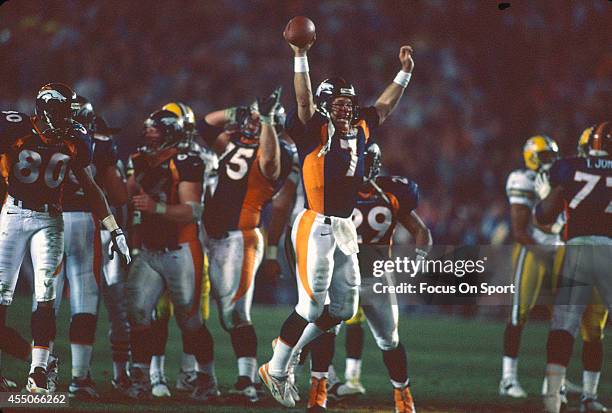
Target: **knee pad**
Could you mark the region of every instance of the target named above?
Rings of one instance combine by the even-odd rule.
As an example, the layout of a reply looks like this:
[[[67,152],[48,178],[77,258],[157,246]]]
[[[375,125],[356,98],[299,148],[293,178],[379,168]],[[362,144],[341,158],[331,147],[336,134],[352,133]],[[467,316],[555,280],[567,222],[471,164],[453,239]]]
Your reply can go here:
[[[324,303],[319,303],[313,300],[309,300],[309,302],[303,304],[298,302],[295,308],[295,312],[296,312],[303,318],[309,322],[314,322],[322,315],[324,307]]]
[[[385,351],[390,351],[398,347],[399,341],[399,337],[398,330],[396,327],[394,330],[389,332],[385,332],[385,335],[380,337],[376,336],[375,339],[378,346],[380,350]]]
[[[41,346],[48,347],[50,342],[55,339],[56,331],[56,321],[53,306],[41,306],[39,302],[37,309],[32,313],[31,320],[31,329],[33,341],[35,346]]]
[[[191,308],[175,306],[175,315],[176,321],[179,327],[183,331],[196,331],[201,327],[202,323],[199,312],[197,311],[191,311],[190,312]]]
[[[69,338],[71,343],[88,345],[92,345],[95,340],[95,335],[97,320],[97,316],[86,313],[80,313],[74,315],[71,320],[69,332]]]

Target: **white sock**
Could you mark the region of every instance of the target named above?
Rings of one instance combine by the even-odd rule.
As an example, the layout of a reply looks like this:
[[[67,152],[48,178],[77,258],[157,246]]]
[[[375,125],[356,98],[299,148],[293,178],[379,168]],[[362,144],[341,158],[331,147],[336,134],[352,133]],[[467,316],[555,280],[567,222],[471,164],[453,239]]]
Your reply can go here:
[[[556,364],[546,364],[546,369],[547,389],[546,395],[550,396],[554,396],[559,394],[562,385],[565,379],[566,371],[566,367]]]
[[[93,347],[91,345],[77,344],[71,343],[72,367],[72,376],[76,378],[82,378],[86,377],[89,371]]]
[[[195,355],[186,353],[182,353],[181,360],[181,370],[185,372],[188,372],[196,370],[196,360]]]
[[[586,369],[583,373],[583,395],[590,398],[593,398],[597,396],[598,386],[601,372],[586,371]]]
[[[330,364],[330,365],[328,369],[329,376],[328,374],[329,382],[330,384],[334,384],[338,382],[339,381],[333,364]]]
[[[121,377],[126,375],[127,373],[127,362],[121,361],[122,362],[117,361],[113,361],[113,376],[114,380],[118,380]]]
[[[518,358],[512,358],[504,355],[503,360],[502,379],[517,379]]]
[[[352,380],[359,381],[360,379],[362,360],[360,359],[348,358],[346,359],[345,374],[345,380],[350,381]]]
[[[165,360],[165,355],[153,355],[152,357],[149,371],[151,378],[155,376],[161,376],[165,374],[165,366],[164,368]]]
[[[204,364],[196,363],[196,368],[198,373],[203,373],[208,375],[213,378],[216,383],[216,374],[215,370],[214,361],[212,361],[206,364]]]
[[[399,382],[392,380],[390,380],[390,381],[394,388],[401,389],[402,389],[408,385],[409,383],[409,379],[408,379],[404,382]]]
[[[327,372],[318,372],[312,371],[310,376],[319,380],[325,378],[326,380],[329,376],[329,373]]]
[[[48,346],[50,354],[53,354],[54,346],[54,341],[50,341]]]
[[[46,371],[49,355],[49,349],[46,347],[37,346],[32,348],[32,359],[31,363],[30,374],[33,373],[36,367],[43,367]]]
[[[238,371],[238,376],[244,376],[249,377],[250,381],[254,382],[257,371],[257,361],[255,357],[241,357],[237,359]]]
[[[274,348],[273,355],[271,359],[268,364],[268,370],[271,375],[276,376],[282,377],[287,375],[288,366],[291,356],[293,348],[286,344],[279,338]]]

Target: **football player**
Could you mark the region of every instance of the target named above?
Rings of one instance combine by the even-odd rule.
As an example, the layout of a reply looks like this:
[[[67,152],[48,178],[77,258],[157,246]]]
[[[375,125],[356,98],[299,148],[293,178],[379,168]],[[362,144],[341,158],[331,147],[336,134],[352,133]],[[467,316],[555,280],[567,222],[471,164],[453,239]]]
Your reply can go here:
[[[152,350],[153,354],[150,367],[150,377],[152,388],[152,396],[157,397],[171,397],[165,373],[165,353],[168,336],[168,324],[174,310],[167,290],[155,307],[151,326],[155,340]],[[187,141],[191,143],[203,157],[205,170],[203,179],[205,188],[208,182],[208,177],[215,163],[214,159],[216,155],[206,148],[201,148],[194,142],[198,135],[195,120],[195,115],[190,106],[180,102],[170,102],[161,108],[175,113],[183,124]],[[186,352],[185,341],[183,339],[183,352],[181,358],[181,367],[177,375],[176,390],[188,392],[193,392],[196,376],[197,363],[194,355]],[[202,317],[204,321],[208,320],[209,312],[209,303],[210,281],[208,275],[208,261],[205,253],[203,262],[202,287],[200,302]],[[211,372],[214,378],[214,371]]]
[[[83,191],[93,213],[112,234],[112,252],[118,252],[128,264],[131,259],[125,238],[109,208],[103,193],[93,179],[89,167],[91,159],[91,139],[84,127],[73,120],[73,110],[77,107],[76,94],[66,85],[59,83],[50,83],[40,88],[36,100],[36,116],[32,117],[13,111],[2,112],[0,119],[0,153],[5,154],[8,167],[8,193],[0,218],[0,325],[5,326],[6,306],[11,304],[18,274],[26,249],[30,249],[34,270],[34,288],[37,305],[32,314],[31,323],[33,342],[31,368],[26,387],[27,392],[48,393],[47,370],[49,347],[55,336],[55,315],[53,309],[56,292],[56,277],[60,272],[64,246],[64,239],[61,197],[69,170],[73,172]]]
[[[371,274],[372,261],[379,258],[390,247],[394,231],[398,223],[405,227],[415,239],[417,259],[425,259],[432,244],[430,231],[415,211],[418,204],[419,192],[417,184],[407,178],[399,176],[380,176],[381,158],[380,149],[376,143],[369,145],[365,157],[365,167],[364,182],[359,190],[356,207],[352,216],[356,226],[360,244],[365,247],[359,253],[360,272],[366,276]],[[376,301],[371,299],[371,286],[362,285],[360,289],[361,307],[364,316],[381,351],[393,388],[396,413],[414,413],[415,409],[407,373],[406,351],[399,339],[398,326],[399,316],[397,303],[393,295],[376,296]],[[333,358],[335,334],[334,330],[323,334],[314,341],[311,347],[312,360],[311,377],[311,386],[308,404],[308,412],[322,412],[326,410],[328,368]],[[359,340],[355,331],[347,330],[347,345],[351,351],[346,353],[353,355],[355,365],[360,358],[363,339]],[[352,394],[355,387],[348,380],[346,384],[337,383],[329,391],[336,396]],[[360,323],[356,319],[351,328]],[[356,378],[349,376],[347,380]]]
[[[250,108],[236,108],[209,113],[204,120],[207,126],[198,129],[204,131],[206,127],[210,131],[202,134],[219,156],[218,181],[213,193],[207,193],[203,218],[206,234],[206,242],[210,265],[209,269],[212,293],[218,304],[220,320],[223,327],[230,335],[238,366],[238,378],[231,392],[251,402],[256,402],[258,398],[255,386],[257,367],[257,337],[251,318],[251,307],[254,290],[254,278],[263,256],[263,237],[259,227],[262,208],[282,185],[291,170],[292,151],[288,145],[278,139],[274,125],[275,116],[281,110],[280,99],[281,91],[279,87],[269,97],[257,99],[257,103]],[[237,130],[218,134],[222,126],[237,123]]]
[[[157,110],[145,121],[143,135],[147,145],[131,156],[128,171],[128,192],[132,200],[133,207],[141,221],[135,222],[134,231],[142,246],[140,251],[129,271],[127,284],[128,312],[131,325],[131,346],[133,363],[130,377],[133,382],[128,394],[131,398],[142,399],[151,398],[150,368],[154,338],[151,326],[151,318],[155,307],[164,290],[168,291],[183,338],[186,351],[197,358],[197,376],[191,398],[202,402],[217,397],[219,393],[212,371],[213,355],[213,345],[212,336],[203,322],[199,311],[203,258],[202,247],[198,238],[198,221],[202,213],[202,182],[204,167],[200,154],[187,142],[182,123],[175,113],[166,110]]]
[[[125,289],[126,275],[126,268],[117,257],[112,257],[106,252],[111,241],[111,235],[105,228],[101,228],[102,262],[101,293],[107,309],[110,323],[109,335],[113,368],[113,377],[111,381],[113,389],[121,395],[125,395],[130,385],[128,374],[128,364],[130,353],[130,327],[127,317],[127,306]],[[97,171],[95,179],[106,193],[122,225],[126,225],[127,219],[127,195],[125,166],[117,156],[116,146],[113,136],[120,129],[110,127],[102,116],[96,115],[95,119],[94,140],[98,145],[108,148],[108,155],[112,160],[106,159],[102,161],[102,168]]]
[[[548,226],[537,226],[532,223],[531,214],[538,199],[535,189],[536,173],[548,171],[559,155],[558,145],[555,141],[545,135],[537,135],[528,139],[523,148],[523,158],[527,169],[517,169],[509,175],[506,186],[506,191],[510,204],[512,227],[515,243],[512,259],[514,275],[513,280],[516,290],[514,295],[510,319],[506,326],[504,337],[504,348],[502,378],[499,384],[499,394],[516,398],[528,396],[519,383],[517,374],[519,345],[522,331],[530,312],[535,305],[543,284],[548,287],[558,275],[563,257],[563,249],[553,247],[561,244],[559,233],[562,223]],[[542,246],[539,250],[536,246]]]
[[[289,363],[293,353],[324,332],[354,315],[357,309],[360,278],[357,257],[358,248],[356,229],[350,217],[356,204],[356,195],[364,173],[364,152],[372,131],[382,124],[395,108],[408,84],[414,64],[411,46],[401,46],[399,54],[402,69],[372,107],[358,109],[357,94],[353,86],[341,78],[326,79],[317,88],[315,105],[308,69],[307,53],[314,41],[303,47],[291,46],[295,55],[294,85],[296,94],[297,112],[288,120],[288,133],[296,144],[301,164],[302,179],[308,208],[298,215],[293,226],[292,239],[296,255],[299,302],[283,325],[271,360],[259,368],[260,377],[275,399],[284,406],[291,407],[295,405],[295,390],[288,374]],[[331,303],[326,305],[328,294]]]
[[[612,122],[605,122],[593,126],[584,139],[588,156],[563,159],[556,162],[551,169],[549,177],[543,174],[538,181],[536,187],[541,199],[535,210],[535,219],[542,225],[550,225],[563,210],[567,219],[564,235],[566,242],[566,253],[559,290],[555,303],[550,331],[548,335],[546,377],[548,385],[544,400],[545,411],[549,413],[559,413],[562,401],[559,392],[565,379],[567,365],[571,357],[574,339],[577,334],[583,314],[596,289],[608,309],[612,308],[612,285],[609,278],[612,265]],[[597,400],[597,385],[599,373],[590,374],[585,371],[583,382],[583,393],[580,412],[600,412],[608,410]],[[602,359],[601,351],[594,357]]]

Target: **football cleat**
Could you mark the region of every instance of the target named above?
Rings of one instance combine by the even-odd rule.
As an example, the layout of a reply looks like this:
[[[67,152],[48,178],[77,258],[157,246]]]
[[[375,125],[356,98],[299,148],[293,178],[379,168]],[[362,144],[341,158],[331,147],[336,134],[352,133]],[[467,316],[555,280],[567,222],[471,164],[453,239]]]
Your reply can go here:
[[[239,376],[236,383],[234,384],[234,388],[229,391],[230,394],[238,396],[243,399],[251,403],[255,403],[259,400],[256,389],[249,377],[245,376]]]
[[[298,389],[296,383],[296,374],[300,372],[304,367],[299,365],[301,353],[301,348],[300,350],[292,352],[288,367],[288,378],[289,388],[291,392],[291,396],[296,403],[301,400]],[[274,349],[279,338],[275,338],[272,342],[272,349]]]
[[[132,384],[130,378],[127,374],[123,374],[115,379],[111,379],[111,384],[114,392],[121,396],[128,396],[128,392]]]
[[[11,392],[16,391],[17,387],[17,384],[13,381],[8,379],[1,375],[0,376],[0,393],[3,392]]]
[[[217,398],[221,395],[221,394],[217,386],[217,383],[215,379],[209,375],[204,373],[197,373],[197,376],[194,382],[194,389],[190,396],[191,399],[201,402],[208,402]]]
[[[48,387],[49,393],[54,393],[56,390],[59,377],[59,358],[53,355],[50,355],[47,367],[47,373]]]
[[[607,412],[608,410],[599,400],[598,402],[597,396],[593,397],[587,397],[583,395],[581,399],[580,406],[580,413],[592,413]]]
[[[153,374],[151,377],[151,381],[152,393],[153,397],[161,398],[172,397],[168,386],[166,377],[162,374]]]
[[[95,384],[91,378],[89,374],[83,378],[79,378],[73,377],[68,389],[69,397],[78,400],[88,400],[97,399],[100,397],[95,388]]]
[[[176,390],[186,392],[192,392],[195,388],[194,384],[197,377],[197,374],[195,370],[185,371],[181,369],[177,375],[176,385],[175,386]]]
[[[578,385],[573,383],[566,379],[565,378],[564,385],[567,394],[582,394],[583,389],[581,385]]]
[[[326,411],[327,401],[327,378],[321,378],[311,377],[311,384],[308,401],[307,408],[307,413],[317,413]]]
[[[34,372],[29,375],[27,381],[26,387],[26,391],[30,393],[45,394],[49,394],[47,373],[44,368],[40,367],[35,367]]]
[[[367,391],[365,389],[358,379],[348,380],[345,384],[340,382],[333,385],[329,390],[329,398],[336,400],[341,400],[345,398],[362,395]]]
[[[527,397],[527,393],[525,392],[516,378],[505,378],[500,381],[499,386],[499,396],[506,396],[514,398],[523,398]]]
[[[394,388],[395,413],[416,413],[416,411],[413,398],[410,390],[410,386],[408,385],[401,388]]]
[[[282,405],[286,407],[295,407],[295,401],[292,394],[292,383],[288,380],[288,376],[282,377],[276,377],[269,374],[269,364],[267,363],[260,367],[258,373],[263,383],[269,390],[273,398],[279,402]]]
[[[130,373],[131,384],[127,392],[127,396],[133,399],[140,400],[152,400],[152,394],[148,368],[146,372],[142,369],[133,367]]]

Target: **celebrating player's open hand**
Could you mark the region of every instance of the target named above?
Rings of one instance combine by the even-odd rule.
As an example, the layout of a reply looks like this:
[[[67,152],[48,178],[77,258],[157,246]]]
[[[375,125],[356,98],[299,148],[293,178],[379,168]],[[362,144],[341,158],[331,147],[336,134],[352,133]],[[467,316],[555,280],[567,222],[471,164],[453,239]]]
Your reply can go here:
[[[274,116],[276,112],[280,106],[280,99],[282,91],[282,86],[280,86],[275,89],[273,93],[267,97],[263,98],[259,97],[257,99],[257,104],[260,115],[270,117]]]
[[[153,214],[156,210],[157,203],[154,201],[152,197],[143,191],[141,191],[140,194],[134,196],[132,201],[135,209],[141,211]]]
[[[414,62],[412,56],[413,51],[412,47],[408,45],[405,45],[400,47],[399,55],[399,59],[401,63],[403,72],[412,72],[414,66]]]

